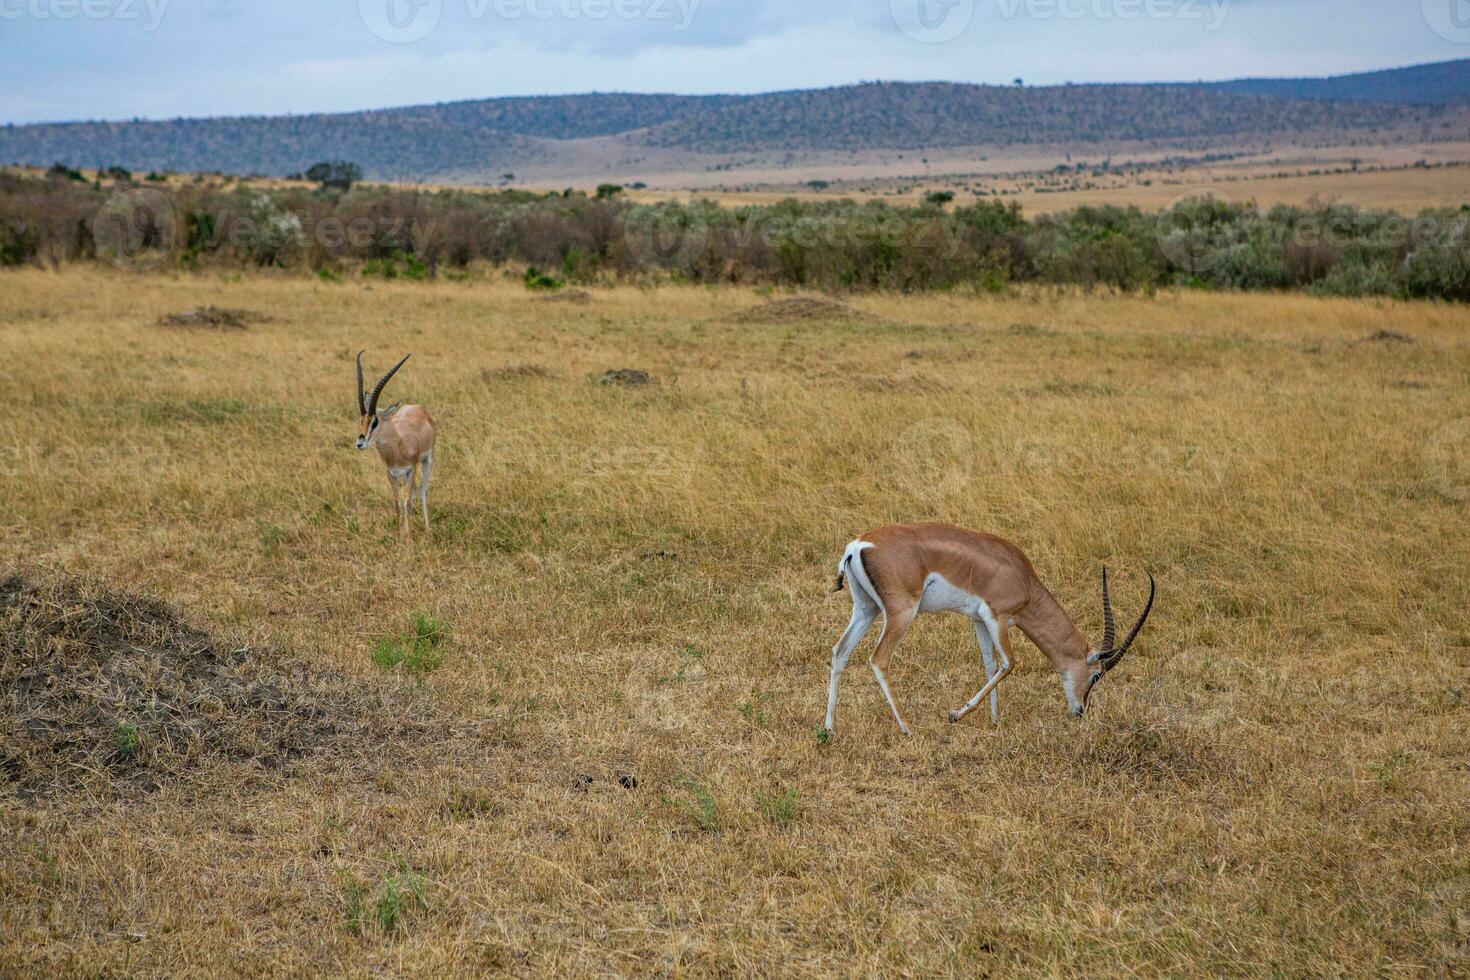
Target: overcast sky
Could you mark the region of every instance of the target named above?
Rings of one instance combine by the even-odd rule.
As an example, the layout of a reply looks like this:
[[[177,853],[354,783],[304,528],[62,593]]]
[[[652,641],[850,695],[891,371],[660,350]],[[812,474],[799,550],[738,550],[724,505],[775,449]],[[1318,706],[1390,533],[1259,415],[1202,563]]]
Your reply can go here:
[[[1470,0],[224,0],[0,0],[0,122],[333,111],[509,95],[597,91],[744,92],[824,86],[876,79],[1049,83],[1091,81],[1224,79],[1243,76],[1333,74],[1470,56]]]

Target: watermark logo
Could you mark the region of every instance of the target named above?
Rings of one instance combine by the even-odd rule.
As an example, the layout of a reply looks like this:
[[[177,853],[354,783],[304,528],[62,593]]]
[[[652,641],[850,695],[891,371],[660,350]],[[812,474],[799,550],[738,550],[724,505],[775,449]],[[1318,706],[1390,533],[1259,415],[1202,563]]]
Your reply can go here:
[[[443,0],[358,0],[359,13],[363,23],[373,35],[388,43],[403,44],[419,41],[426,37],[437,27],[443,12]]]
[[[922,43],[937,44],[954,40],[967,30],[974,18],[975,8],[974,0],[890,0],[890,10],[894,21],[901,31],[911,38]]]
[[[627,676],[623,688],[623,699],[635,719],[644,726],[660,731],[675,732],[692,727],[706,719],[711,682],[703,650],[687,645],[677,650],[665,649],[638,652],[636,663]]]
[[[0,20],[17,20],[22,19],[70,21],[80,18],[96,21],[138,22],[146,33],[158,29],[170,0],[0,0]]]
[[[1454,43],[1463,44],[1470,44],[1470,0],[1422,0],[1423,13],[1426,22],[1433,31],[1441,37]]]
[[[710,226],[699,216],[689,214],[678,208],[659,208],[624,226],[625,242],[631,256],[641,263],[664,267],[687,269],[698,266],[704,258],[710,236]]]
[[[1449,499],[1462,502],[1470,500],[1470,416],[1447,423],[1430,436],[1421,450],[1421,460],[1432,487],[1443,496]]]
[[[668,22],[675,32],[683,33],[692,26],[701,0],[463,0],[462,16],[472,23],[490,20],[501,22],[571,20],[605,21],[611,18],[626,21]],[[359,15],[370,32],[384,41],[401,44],[422,40],[438,27],[444,12],[444,0],[359,0]]]
[[[1090,19],[1102,21],[1172,20],[1201,22],[1208,33],[1222,29],[1227,18],[1231,0],[999,0],[1000,14],[1003,19],[1012,20],[1023,14],[1031,20],[1077,20]]]
[[[177,214],[170,196],[155,188],[135,188],[112,195],[92,218],[92,232],[98,257],[124,271],[144,271],[158,267],[165,261],[173,248],[177,237]]]
[[[972,477],[975,454],[974,441],[968,429],[954,419],[946,417],[932,417],[913,424],[895,438],[888,449],[898,487],[916,499],[935,501],[941,500],[967,487]]]
[[[1174,266],[1191,276],[1200,276],[1215,270],[1228,258],[1235,230],[1231,201],[1222,191],[1208,187],[1194,188],[1176,198],[1156,218],[1156,237],[1161,252]]]

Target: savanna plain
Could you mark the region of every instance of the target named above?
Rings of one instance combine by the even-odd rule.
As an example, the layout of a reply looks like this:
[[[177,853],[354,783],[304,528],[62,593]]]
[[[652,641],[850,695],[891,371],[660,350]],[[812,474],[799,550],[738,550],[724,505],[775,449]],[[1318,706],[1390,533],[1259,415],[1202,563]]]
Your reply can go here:
[[[37,589],[26,613],[13,580],[0,607],[7,660],[45,653],[14,636],[56,637],[112,610],[112,657],[144,657],[115,717],[21,717],[21,687],[6,693],[0,832],[0,974],[304,974],[1059,975],[1466,975],[1470,958],[1470,309],[1451,305],[1166,291],[1150,296],[1035,290],[986,295],[854,296],[827,308],[738,288],[594,288],[585,303],[541,301],[515,281],[326,283],[300,277],[139,274],[69,267],[0,276],[1,562]],[[1099,635],[1098,569],[1108,563],[1120,621],[1135,617],[1151,570],[1160,595],[1138,644],[1074,720],[1043,656],[1019,635],[999,714],[946,722],[984,676],[972,629],[953,617],[921,619],[895,656],[891,680],[916,734],[900,736],[860,651],[843,683],[834,735],[821,737],[830,649],[848,620],[848,599],[831,591],[842,547],[865,530],[895,520],[943,520],[1013,538],[1089,636]],[[413,351],[384,398],[425,404],[439,421],[429,532],[396,541],[387,482],[375,454],[357,452],[353,356],[360,347],[379,371]],[[214,701],[169,680],[180,671],[143,641],[181,630],[263,684],[245,700],[273,712],[302,690],[335,692],[273,752]],[[256,312],[242,329],[162,325],[160,316],[208,304]],[[604,370],[647,371],[647,385],[601,384]]]

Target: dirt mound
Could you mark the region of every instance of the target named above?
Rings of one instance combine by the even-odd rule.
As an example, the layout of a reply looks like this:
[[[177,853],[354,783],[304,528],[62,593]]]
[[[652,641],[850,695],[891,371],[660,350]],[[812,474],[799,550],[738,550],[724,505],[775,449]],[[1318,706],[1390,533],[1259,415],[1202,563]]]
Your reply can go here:
[[[842,303],[827,299],[807,297],[797,297],[770,301],[754,307],[739,311],[725,318],[726,322],[760,324],[777,324],[836,320],[866,322],[875,322],[880,318]]]
[[[558,373],[545,366],[527,363],[486,368],[481,373],[482,380],[487,383],[506,381],[544,379],[555,377]]]
[[[1146,714],[1094,730],[1078,744],[1076,762],[1080,771],[1096,770],[1110,777],[1123,777],[1147,784],[1168,783],[1194,783],[1248,778],[1249,765],[1228,747],[1217,744],[1204,735],[1172,721]]]
[[[28,576],[7,571],[0,580],[0,783],[10,783],[23,799],[80,786],[130,794],[145,793],[174,778],[223,761],[248,761],[267,771],[288,770],[293,760],[325,751],[347,758],[384,746],[384,740],[426,727],[408,720],[420,712],[406,700],[267,650],[229,643],[189,624],[164,603],[58,574]]]
[[[1381,343],[1389,343],[1408,344],[1413,343],[1413,338],[1403,333],[1387,329],[1381,329],[1354,342],[1358,344]]]
[[[265,322],[268,318],[261,314],[249,310],[218,307],[210,305],[195,308],[189,311],[164,315],[158,321],[159,325],[201,327],[225,330],[237,330],[244,329],[251,323]]]
[[[591,302],[591,294],[584,290],[578,289],[567,289],[533,297],[533,302],[550,303],[563,303],[586,304]]]

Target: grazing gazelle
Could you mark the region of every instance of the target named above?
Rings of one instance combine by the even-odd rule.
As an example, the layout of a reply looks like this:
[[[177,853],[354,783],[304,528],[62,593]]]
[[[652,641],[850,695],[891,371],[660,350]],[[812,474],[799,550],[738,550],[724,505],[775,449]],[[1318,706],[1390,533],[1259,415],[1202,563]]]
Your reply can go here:
[[[1017,546],[1000,538],[941,524],[888,525],[849,543],[838,566],[837,591],[848,581],[853,603],[851,621],[832,653],[825,731],[832,731],[839,681],[851,653],[880,612],[885,626],[870,662],[878,683],[904,735],[911,734],[888,683],[887,672],[894,650],[919,613],[953,612],[973,620],[988,679],[971,701],[949,713],[950,722],[960,721],[989,695],[992,721],[997,713],[997,686],[1012,669],[1009,627],[1017,626],[1048,656],[1059,677],[1072,714],[1081,717],[1093,686],[1121,660],[1144,624],[1153,603],[1155,588],[1151,573],[1149,598],[1141,616],[1121,646],[1115,646],[1114,620],[1109,601],[1106,567],[1102,575],[1103,636],[1100,645],[1092,647],[1037,575],[1029,560]]]
[[[379,380],[369,396],[365,397],[362,358],[364,351],[357,353],[357,387],[361,426],[356,445],[359,451],[375,446],[386,467],[401,533],[409,533],[411,525],[410,509],[414,492],[415,467],[419,469],[418,494],[427,531],[429,527],[427,495],[431,475],[436,425],[426,409],[417,405],[391,405],[380,412],[377,407],[379,397],[386,384],[412,355],[407,355]]]

